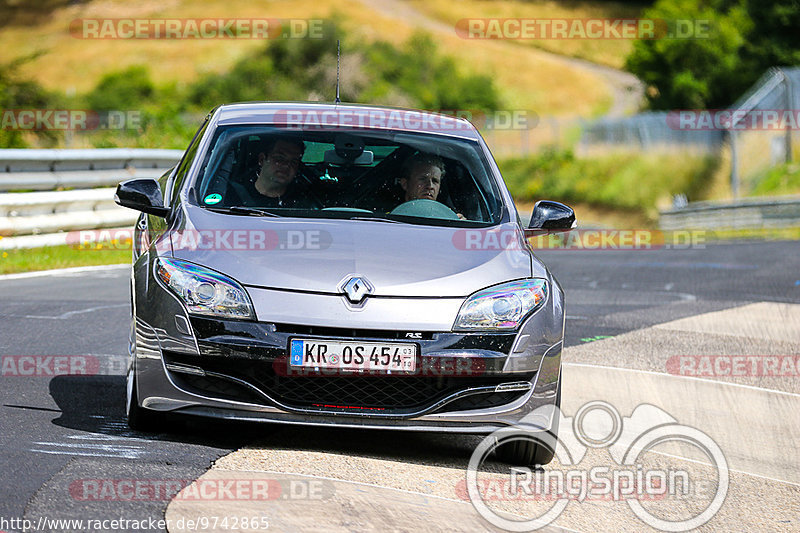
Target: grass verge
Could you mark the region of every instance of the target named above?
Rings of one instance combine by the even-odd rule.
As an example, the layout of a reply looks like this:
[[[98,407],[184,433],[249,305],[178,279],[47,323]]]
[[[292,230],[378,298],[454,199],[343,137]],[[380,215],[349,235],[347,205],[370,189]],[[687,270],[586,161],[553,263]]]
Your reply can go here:
[[[130,263],[131,259],[131,253],[130,246],[126,249],[117,249],[106,247],[82,249],[71,245],[62,245],[28,249],[18,249],[0,250],[0,274],[6,274],[82,266],[89,266]]]

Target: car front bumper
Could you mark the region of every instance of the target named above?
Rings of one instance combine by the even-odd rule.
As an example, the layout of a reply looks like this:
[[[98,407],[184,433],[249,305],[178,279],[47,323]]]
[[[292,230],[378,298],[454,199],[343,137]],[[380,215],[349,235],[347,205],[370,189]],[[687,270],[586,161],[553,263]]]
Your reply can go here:
[[[549,430],[553,420],[532,418],[531,413],[540,407],[555,404],[560,377],[564,319],[563,293],[555,282],[546,304],[527,319],[516,333],[457,333],[449,331],[421,331],[409,336],[407,330],[348,329],[189,316],[181,302],[167,290],[153,282],[135,307],[135,341],[132,361],[140,406],[150,410],[235,420],[265,421],[292,424],[484,434],[522,423],[531,430]],[[313,375],[284,375],[291,338],[343,339],[367,342],[414,342],[418,347],[418,375],[365,377]],[[396,392],[398,399],[396,406],[391,399]]]
[[[424,376],[408,378],[396,377],[395,385],[405,379],[429,380],[436,383],[453,382],[452,388],[441,390],[422,406],[402,409],[360,409],[358,405],[317,406],[292,404],[259,381],[235,369],[282,365],[283,361],[277,353],[285,353],[286,342],[296,334],[275,332],[258,347],[240,336],[234,344],[231,335],[225,335],[224,344],[197,337],[196,344],[200,353],[190,353],[190,346],[177,343],[175,339],[162,339],[163,330],[158,331],[138,321],[135,364],[137,391],[142,407],[153,410],[234,420],[266,421],[294,424],[462,433],[487,434],[500,428],[517,425],[524,420],[527,427],[549,429],[552,421],[548,419],[532,419],[530,413],[540,407],[555,404],[561,366],[561,342],[552,345],[539,357],[531,357],[537,370],[506,371],[510,357],[491,350],[463,347],[480,340],[477,336],[465,342],[463,334],[437,334],[421,342],[421,357],[429,362]],[[298,378],[312,384],[332,378],[317,375]],[[247,324],[248,329],[269,328],[263,324]],[[508,339],[500,338],[493,341],[499,345],[510,345]],[[430,360],[445,363],[431,365]],[[434,349],[444,344],[450,348]]]

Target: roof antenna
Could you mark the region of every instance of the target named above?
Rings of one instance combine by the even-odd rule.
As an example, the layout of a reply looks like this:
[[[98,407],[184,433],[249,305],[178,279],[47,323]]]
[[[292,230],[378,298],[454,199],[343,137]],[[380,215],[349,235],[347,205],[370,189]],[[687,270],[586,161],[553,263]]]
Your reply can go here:
[[[340,103],[339,84],[340,60],[340,42],[337,38],[337,71],[336,88],[336,92],[335,103]]]

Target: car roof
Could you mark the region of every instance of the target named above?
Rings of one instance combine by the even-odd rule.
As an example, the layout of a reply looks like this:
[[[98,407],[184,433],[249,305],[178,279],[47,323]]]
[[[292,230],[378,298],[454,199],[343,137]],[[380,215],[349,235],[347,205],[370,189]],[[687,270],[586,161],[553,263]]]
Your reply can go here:
[[[481,138],[474,126],[466,119],[446,114],[405,108],[356,104],[301,102],[245,102],[218,106],[214,112],[214,119],[218,125],[274,124],[324,130],[341,128],[346,131],[358,128],[411,132],[432,133],[476,140]]]

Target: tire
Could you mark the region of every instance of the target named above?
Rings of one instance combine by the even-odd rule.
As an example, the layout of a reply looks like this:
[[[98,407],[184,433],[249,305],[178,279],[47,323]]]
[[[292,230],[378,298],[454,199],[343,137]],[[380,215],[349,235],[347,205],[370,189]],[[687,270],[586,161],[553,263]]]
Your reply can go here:
[[[502,443],[496,447],[495,452],[496,458],[505,463],[517,466],[543,466],[551,462],[555,454],[555,447],[558,441],[559,419],[557,415],[550,430],[546,432],[548,435],[546,443],[530,434],[521,434],[509,437],[510,442]],[[559,380],[555,405],[560,411],[561,401],[561,383]]]

